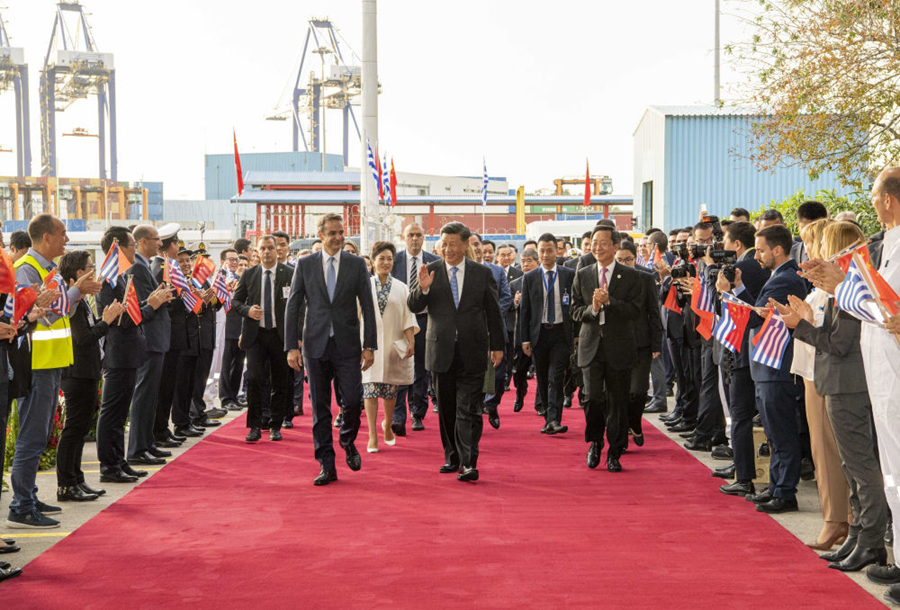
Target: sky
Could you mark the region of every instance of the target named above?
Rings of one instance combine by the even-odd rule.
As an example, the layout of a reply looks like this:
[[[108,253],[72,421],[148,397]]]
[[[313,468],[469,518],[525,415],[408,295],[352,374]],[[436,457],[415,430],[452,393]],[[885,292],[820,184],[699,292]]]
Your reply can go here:
[[[379,138],[400,171],[449,175],[480,175],[483,156],[491,176],[507,176],[511,189],[523,184],[528,191],[552,187],[555,177],[584,175],[586,157],[592,173],[610,175],[616,194],[632,194],[633,150],[632,135],[648,105],[712,103],[714,0],[583,1],[463,0],[442,3],[418,0],[382,0],[378,5]],[[361,54],[361,2],[357,0],[255,0],[157,0],[150,2],[91,0],[83,2],[99,51],[115,54],[120,181],[164,181],[166,199],[203,199],[203,154],[231,152],[233,127],[242,152],[290,151],[291,123],[264,120],[290,94],[309,18],[330,17],[349,49]],[[32,174],[40,174],[40,141],[38,83],[56,12],[53,0],[5,0],[2,14],[13,46],[24,47],[30,73]],[[79,126],[97,132],[96,97],[78,101],[57,116],[59,176],[98,177],[97,139],[61,136]],[[14,101],[11,91],[0,94],[0,150],[15,146]],[[340,112],[328,115],[327,152],[340,152]],[[723,44],[741,34],[733,16],[722,16]],[[16,175],[15,154],[0,152],[0,175]],[[736,80],[735,74],[723,60],[723,84]]]

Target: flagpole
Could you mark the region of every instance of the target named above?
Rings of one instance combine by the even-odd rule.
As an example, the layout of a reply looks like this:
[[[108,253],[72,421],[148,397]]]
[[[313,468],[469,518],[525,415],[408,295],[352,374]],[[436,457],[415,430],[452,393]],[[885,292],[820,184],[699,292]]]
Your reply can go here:
[[[860,274],[869,291],[875,296],[875,302],[884,320],[889,319],[892,315],[881,300],[880,295],[871,280],[867,266],[860,255],[854,250],[852,253],[852,258],[860,272]],[[893,336],[896,342],[900,345],[900,335],[889,333]]]
[[[128,291],[131,285],[132,281],[133,275],[128,278],[126,285],[123,300],[123,304],[127,299],[128,295]],[[121,325],[122,316],[123,316],[126,310],[124,308],[117,321],[117,325]]]

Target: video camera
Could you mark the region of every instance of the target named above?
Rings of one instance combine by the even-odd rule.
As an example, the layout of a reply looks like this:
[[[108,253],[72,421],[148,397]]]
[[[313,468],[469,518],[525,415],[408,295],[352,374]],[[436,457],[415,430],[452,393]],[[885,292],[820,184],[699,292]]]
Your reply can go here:
[[[671,268],[671,275],[673,279],[680,279],[696,276],[696,268],[690,261],[690,251],[686,244],[680,244],[675,247],[675,254],[679,257],[680,262]]]
[[[735,250],[712,250],[709,255],[715,263],[707,266],[711,277],[714,278],[720,269],[728,281],[733,284],[735,277],[735,265],[737,261],[737,255]]]

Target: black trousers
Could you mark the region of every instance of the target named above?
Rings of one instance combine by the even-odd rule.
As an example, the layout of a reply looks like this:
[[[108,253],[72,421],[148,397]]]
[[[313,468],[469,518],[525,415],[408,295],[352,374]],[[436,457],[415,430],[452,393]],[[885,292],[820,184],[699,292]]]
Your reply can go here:
[[[294,417],[294,407],[298,406],[302,408],[304,400],[304,370],[298,372],[288,366],[288,375],[290,383],[290,397],[287,408],[283,418],[284,422],[292,422]]]
[[[609,443],[608,457],[618,458],[627,446],[627,428],[628,394],[630,383],[630,376],[627,370],[613,369],[604,357],[602,347],[598,347],[593,361],[586,367],[582,367],[587,398],[584,409],[586,423],[585,434],[585,441],[603,444],[604,432]]]
[[[160,441],[166,440],[170,416],[172,412],[177,380],[180,350],[170,350],[164,356],[154,427],[154,439]]]
[[[280,430],[286,411],[291,408],[290,401],[293,392],[292,381],[288,373],[289,369],[284,350],[283,341],[279,337],[278,329],[266,329],[260,328],[255,342],[247,350],[248,368],[250,375],[250,384],[248,396],[247,428],[261,428],[263,416],[263,400],[267,385],[271,384],[271,400],[269,406],[270,430]]]
[[[701,367],[698,417],[696,431],[698,440],[711,440],[725,436],[725,418],[719,390],[719,368],[713,360],[713,348],[711,343],[702,345],[701,352]]]
[[[458,344],[454,343],[454,359],[448,371],[434,374],[433,378],[439,409],[439,425],[446,464],[476,468],[479,452],[479,443],[483,430],[483,420],[482,411],[485,371],[467,371]]]
[[[423,419],[428,411],[428,388],[430,380],[429,372],[425,368],[425,359],[427,320],[427,314],[415,316],[421,330],[415,335],[414,374],[414,383],[407,386],[400,386],[397,399],[392,417],[393,422],[405,424],[407,417],[407,409],[411,416]]]
[[[701,374],[701,349],[689,347],[683,343],[681,361],[684,378],[684,387],[681,393],[682,399],[682,417],[689,422],[696,422],[699,411],[699,394]]]
[[[505,353],[508,364],[504,390],[508,392],[513,379],[514,365],[514,361],[516,356],[515,341],[514,343],[515,334],[514,330],[507,330],[507,337]]]
[[[204,398],[205,391],[208,381],[214,355],[214,350],[208,349],[201,349],[200,354],[197,359],[196,368],[193,384],[191,407],[191,420],[194,424],[206,420],[206,404]]]
[[[669,350],[671,367],[674,375],[675,386],[675,405],[674,412],[681,414],[684,408],[684,399],[683,394],[686,383],[686,375],[683,360],[683,338],[675,339],[668,337],[666,341]]]
[[[63,378],[60,383],[66,402],[65,426],[59,438],[57,460],[57,480],[60,487],[74,486],[85,481],[81,467],[85,436],[90,430],[94,414],[98,408],[98,393],[99,379]]]
[[[246,358],[246,352],[238,347],[238,339],[226,339],[223,351],[222,364],[219,382],[219,397],[222,405],[226,406],[230,403],[235,403],[240,392],[242,375]]]
[[[176,429],[185,428],[191,425],[191,410],[194,382],[196,374],[198,354],[189,354],[189,350],[184,350],[178,355],[175,390],[172,406],[172,421]]]
[[[756,398],[754,382],[752,380],[749,367],[733,368],[729,390],[729,410],[731,417],[731,443],[733,451],[737,482],[748,482],[754,479],[756,473],[752,426],[752,420],[756,412]]]
[[[0,375],[0,474],[1,476],[5,468],[6,440],[6,433],[11,405],[11,399],[8,395],[9,387],[9,380],[8,375]],[[8,354],[6,346],[0,346],[0,367],[6,367],[8,370]]]
[[[97,450],[101,471],[116,469],[125,463],[124,430],[136,382],[137,370],[133,368],[126,369],[103,369],[103,386],[100,410],[97,427]]]
[[[646,403],[646,398],[649,387],[649,377],[652,358],[651,347],[638,347],[637,365],[632,369],[630,383],[628,403],[628,426],[637,436],[642,434],[643,411]]]
[[[340,429],[339,440],[341,447],[346,448],[353,444],[359,431],[362,406],[362,377],[359,357],[347,357],[340,354],[333,337],[331,337],[321,358],[304,358],[312,404],[313,432],[315,459],[327,470],[333,470],[335,466],[335,453],[333,447],[331,409],[332,383],[335,389],[339,388],[343,402],[343,422]]]
[[[549,329],[545,327],[541,328],[537,344],[533,349],[533,355],[538,386],[538,391],[542,404],[546,406],[545,419],[546,423],[554,422],[560,424],[561,420],[565,373],[568,366],[571,351],[567,341],[563,324],[558,324]]]

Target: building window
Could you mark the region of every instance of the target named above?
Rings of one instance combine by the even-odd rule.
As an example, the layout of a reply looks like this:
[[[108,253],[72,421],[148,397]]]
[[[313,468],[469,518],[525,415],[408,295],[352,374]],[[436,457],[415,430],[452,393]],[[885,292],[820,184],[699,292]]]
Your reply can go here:
[[[653,181],[649,181],[642,184],[642,215],[641,219],[645,230],[653,226]]]

